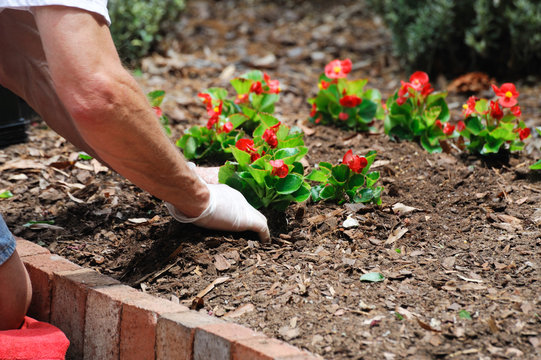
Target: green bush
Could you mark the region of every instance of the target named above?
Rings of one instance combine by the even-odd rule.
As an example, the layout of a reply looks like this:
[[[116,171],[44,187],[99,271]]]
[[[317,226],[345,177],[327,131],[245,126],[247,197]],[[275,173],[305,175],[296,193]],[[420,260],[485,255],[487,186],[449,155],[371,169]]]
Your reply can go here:
[[[369,4],[382,18],[391,31],[394,51],[409,71],[420,69],[431,72],[440,72],[454,75],[473,70],[481,70],[497,75],[539,73],[538,63],[541,59],[541,3],[537,0],[367,0]]]
[[[184,0],[108,0],[108,8],[112,23],[110,29],[116,46],[123,61],[132,64],[136,63],[140,58],[146,55],[161,38],[163,33],[167,30],[178,17],[179,13],[183,10],[185,5]]]

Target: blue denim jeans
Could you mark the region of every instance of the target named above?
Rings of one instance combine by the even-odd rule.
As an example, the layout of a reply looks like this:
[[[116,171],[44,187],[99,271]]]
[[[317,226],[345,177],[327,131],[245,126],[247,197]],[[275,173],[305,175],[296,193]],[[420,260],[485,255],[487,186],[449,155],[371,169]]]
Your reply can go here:
[[[4,221],[0,213],[0,266],[9,259],[15,250],[16,244],[15,240]]]

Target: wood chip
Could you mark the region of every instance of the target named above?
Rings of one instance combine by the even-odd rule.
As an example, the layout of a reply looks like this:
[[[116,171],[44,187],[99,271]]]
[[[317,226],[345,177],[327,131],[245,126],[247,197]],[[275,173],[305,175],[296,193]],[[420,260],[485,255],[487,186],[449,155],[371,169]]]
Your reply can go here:
[[[255,310],[255,306],[253,304],[249,303],[247,304],[241,305],[241,306],[234,310],[228,313],[223,316],[225,318],[237,318],[247,313],[251,312]]]
[[[392,244],[397,240],[401,238],[407,231],[408,233],[408,229],[404,227],[400,227],[395,229],[390,233],[390,234],[388,238],[385,242],[386,245]]]
[[[219,254],[215,255],[214,256],[214,265],[218,271],[224,271],[230,269],[231,265],[223,255]]]

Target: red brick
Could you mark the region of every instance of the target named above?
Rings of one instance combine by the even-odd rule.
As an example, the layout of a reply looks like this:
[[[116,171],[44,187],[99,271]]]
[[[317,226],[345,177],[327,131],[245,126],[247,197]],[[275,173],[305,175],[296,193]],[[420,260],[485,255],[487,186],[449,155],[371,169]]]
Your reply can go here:
[[[223,323],[220,319],[198,313],[193,311],[170,314],[164,314],[159,317],[156,329],[156,360],[167,360],[171,359],[180,360],[193,360],[193,346],[194,336],[196,329],[210,324]]]
[[[57,255],[45,254],[39,254],[41,255],[26,256],[22,258],[31,279],[33,295],[31,304],[28,311],[28,315],[38,320],[48,322],[50,321],[51,301],[52,293],[53,275],[58,272],[81,269],[81,267]]]
[[[264,337],[264,335],[256,332],[246,327],[231,323],[220,323],[201,326],[201,328],[196,329],[193,348],[194,356],[194,360],[218,359],[231,360],[231,347],[233,342],[244,339],[251,339],[257,337]]]
[[[275,339],[267,338],[256,338],[252,339],[240,340],[233,343],[231,360],[243,360],[247,359],[254,360],[267,360],[288,359],[292,359],[296,360],[298,357],[306,355],[306,353],[297,348]]]
[[[70,341],[70,346],[67,353],[67,357],[71,359],[82,359],[84,346],[84,333],[85,319],[87,295],[90,289],[97,286],[102,286],[120,284],[120,282],[90,269],[78,269],[80,270],[60,272],[54,274],[53,283],[53,289],[51,311],[51,323],[61,329],[66,335]]]
[[[32,242],[19,237],[15,237],[16,241],[16,249],[19,257],[21,257],[44,254],[50,254],[50,251],[46,248]]]
[[[136,296],[137,290],[124,285],[113,285],[109,286],[92,288],[88,293],[86,304],[85,325],[84,332],[85,336],[84,347],[84,359],[92,360],[96,359],[105,360],[119,360],[120,330],[122,305],[122,301],[132,296]]]
[[[125,298],[122,310],[121,320],[120,359],[141,360],[155,360],[156,330],[157,320],[159,315],[167,313],[183,312],[190,311],[187,307],[144,293],[138,291],[138,295],[133,294],[129,298]]]

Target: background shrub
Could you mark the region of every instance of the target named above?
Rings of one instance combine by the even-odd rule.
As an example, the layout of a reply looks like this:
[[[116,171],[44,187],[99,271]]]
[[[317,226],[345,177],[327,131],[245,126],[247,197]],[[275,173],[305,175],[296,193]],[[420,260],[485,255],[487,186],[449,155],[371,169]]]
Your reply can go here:
[[[431,72],[439,72],[451,75],[457,75],[468,71],[481,70],[496,75],[520,75],[541,73],[538,64],[541,59],[541,2],[537,0],[368,0],[369,5],[382,17],[392,34],[394,51],[408,71],[419,69]]]
[[[162,38],[162,34],[167,30],[178,17],[180,13],[184,8],[185,4],[184,0],[108,0],[108,8],[112,23],[110,29],[116,46],[123,61],[129,64],[134,64],[142,57],[148,54],[154,45]]]

